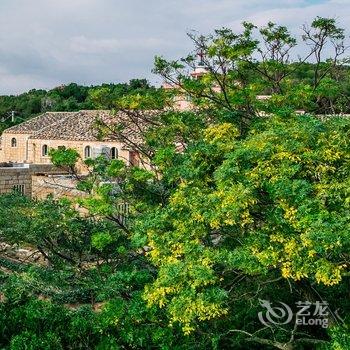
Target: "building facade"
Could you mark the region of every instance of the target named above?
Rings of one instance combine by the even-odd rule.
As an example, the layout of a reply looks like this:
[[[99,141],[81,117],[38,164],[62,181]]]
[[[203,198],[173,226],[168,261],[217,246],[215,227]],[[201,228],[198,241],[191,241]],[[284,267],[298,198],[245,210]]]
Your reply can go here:
[[[50,154],[50,149],[58,149],[62,147],[74,149],[79,153],[80,159],[77,165],[77,170],[80,175],[88,174],[88,168],[84,165],[84,160],[102,155],[110,158],[123,160],[127,165],[140,165],[140,158],[138,152],[127,147],[108,133],[101,135],[101,130],[96,126],[99,123],[110,128],[119,123],[122,118],[121,113],[114,115],[107,111],[95,111],[63,112],[48,112],[5,130],[1,136],[0,157],[0,194],[10,192],[15,190],[25,195],[37,198],[43,198],[50,194],[56,197],[66,196],[75,197],[83,195],[80,191],[76,191],[74,179],[60,169],[55,168],[51,163]]]
[[[83,160],[90,158],[95,158],[102,154],[109,156],[112,159],[120,159],[133,164],[137,163],[137,155],[134,150],[126,148],[122,143],[112,139],[110,136],[104,137],[99,134],[96,124],[99,121],[110,125],[113,122],[118,123],[118,115],[115,116],[106,111],[80,111],[78,112],[48,112],[30,120],[5,130],[2,135],[0,151],[0,163],[49,164],[51,163],[49,155],[50,149],[57,149],[62,147],[75,149],[79,154],[82,160],[79,168],[84,173]]]

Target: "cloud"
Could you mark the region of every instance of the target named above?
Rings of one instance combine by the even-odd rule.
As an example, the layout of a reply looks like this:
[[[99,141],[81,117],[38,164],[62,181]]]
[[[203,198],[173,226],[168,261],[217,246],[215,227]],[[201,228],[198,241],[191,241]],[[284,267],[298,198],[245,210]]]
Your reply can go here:
[[[125,81],[137,77],[145,77],[159,83],[159,78],[152,75],[153,58],[157,53],[173,59],[184,55],[192,48],[185,32],[194,29],[207,34],[216,28],[226,26],[238,29],[244,19],[262,25],[270,19],[289,26],[296,34],[301,24],[312,19],[316,15],[337,17],[344,26],[350,21],[350,2],[346,0],[233,0],[128,0],[38,0],[34,1],[16,0],[1,0],[0,5],[0,94],[19,93],[32,88],[48,88],[73,81],[84,84]]]
[[[95,54],[104,55],[110,53],[119,53],[123,50],[129,50],[131,51],[141,49],[141,48],[146,50],[148,49],[157,50],[160,46],[164,46],[168,45],[168,42],[158,38],[154,38],[150,37],[143,39],[138,39],[132,40],[125,38],[120,39],[106,38],[97,39],[93,38],[88,38],[82,35],[70,39],[70,51],[81,54]]]

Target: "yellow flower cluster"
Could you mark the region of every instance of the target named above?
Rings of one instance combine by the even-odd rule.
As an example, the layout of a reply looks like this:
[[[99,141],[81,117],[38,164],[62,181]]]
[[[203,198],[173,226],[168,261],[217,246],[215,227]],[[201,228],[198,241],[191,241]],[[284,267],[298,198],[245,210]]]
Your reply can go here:
[[[180,289],[179,287],[169,286],[165,287],[163,286],[159,286],[152,289],[146,286],[145,289],[144,298],[147,302],[148,306],[150,307],[156,304],[161,308],[164,307],[167,301],[166,297],[170,294],[175,293]]]
[[[209,127],[205,130],[204,139],[210,144],[217,145],[222,152],[227,152],[233,149],[234,145],[233,141],[239,134],[238,130],[233,124],[229,123],[220,123],[222,124],[214,125]]]
[[[201,321],[209,320],[227,314],[228,310],[215,303],[205,302],[202,298],[198,298],[193,300],[191,299],[186,300],[186,307],[181,314],[176,313],[172,313],[172,322],[178,322],[182,324],[182,328],[183,332],[187,335],[191,333],[194,329],[192,325],[193,319],[197,318]]]
[[[318,283],[322,283],[328,286],[336,285],[337,284],[341,281],[342,277],[341,273],[342,271],[346,266],[347,265],[334,265],[330,263],[326,262],[325,261],[320,267],[317,272],[316,271],[315,277]]]
[[[295,223],[297,210],[293,207],[288,205],[286,201],[284,200],[280,200],[280,206],[284,209],[285,213],[284,214],[284,218],[291,223]]]
[[[300,162],[301,160],[301,158],[297,155],[294,154],[290,152],[285,151],[281,151],[283,152],[276,153],[273,158],[279,160],[287,159],[294,162]]]
[[[330,148],[328,148],[323,151],[323,156],[325,160],[330,161],[335,161],[342,158],[343,156],[343,154],[341,152],[334,150]]]

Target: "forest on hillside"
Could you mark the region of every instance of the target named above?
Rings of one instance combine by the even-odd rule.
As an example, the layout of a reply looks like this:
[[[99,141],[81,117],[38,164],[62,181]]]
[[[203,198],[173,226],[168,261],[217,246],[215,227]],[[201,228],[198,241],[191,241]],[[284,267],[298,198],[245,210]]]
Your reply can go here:
[[[350,118],[338,114],[349,113],[349,86],[346,33],[334,19],[317,17],[308,25],[304,25],[302,37],[295,39],[287,28],[270,22],[262,28],[246,22],[239,33],[225,27],[205,36],[189,33],[194,49],[187,57],[171,60],[156,56],[153,72],[178,88],[176,92],[192,101],[193,108],[186,110],[171,108],[172,97],[147,85],[147,93],[135,93],[140,87],[111,100],[107,86],[96,91],[95,108],[113,107],[124,111],[122,122],[114,126],[99,124],[101,136],[114,137],[141,155],[140,166],[130,166],[121,159],[111,159],[106,153],[94,159],[81,160],[76,150],[60,148],[49,152],[53,164],[69,172],[85,195],[74,199],[48,197],[43,200],[27,198],[15,192],[0,196],[0,348],[12,350],[117,350],[121,349],[212,350],[350,350]],[[206,69],[196,80],[188,75],[198,64],[198,52]],[[76,164],[83,161],[88,168],[88,175],[79,177]],[[294,57],[292,52],[300,45],[306,45],[305,58]],[[130,133],[129,129],[138,130],[137,137]],[[267,100],[258,97],[263,94],[271,95]]]
[[[0,96],[0,133],[5,129],[11,126],[15,125],[41,113],[48,111],[76,111],[84,109],[110,109],[115,108],[115,101],[127,95],[141,95],[150,94],[157,90],[144,79],[133,79],[128,83],[104,84],[96,86],[84,86],[73,83],[67,85],[63,85],[47,91],[33,89],[25,93],[18,95],[4,95]],[[12,117],[12,111],[14,114],[14,121]]]

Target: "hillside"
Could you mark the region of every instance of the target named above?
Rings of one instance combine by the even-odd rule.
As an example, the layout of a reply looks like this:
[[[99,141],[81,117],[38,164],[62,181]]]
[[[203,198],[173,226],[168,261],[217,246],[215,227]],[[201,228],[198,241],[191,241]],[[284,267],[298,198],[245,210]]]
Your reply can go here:
[[[63,85],[50,90],[33,89],[25,93],[18,95],[0,96],[0,133],[5,129],[11,126],[15,125],[41,113],[48,111],[76,111],[84,109],[110,109],[114,107],[114,101],[126,95],[135,94],[143,95],[147,93],[156,91],[156,88],[152,86],[144,79],[134,79],[127,83],[106,84],[91,86],[84,86],[73,83],[67,85]],[[12,113],[15,119],[12,122]]]

